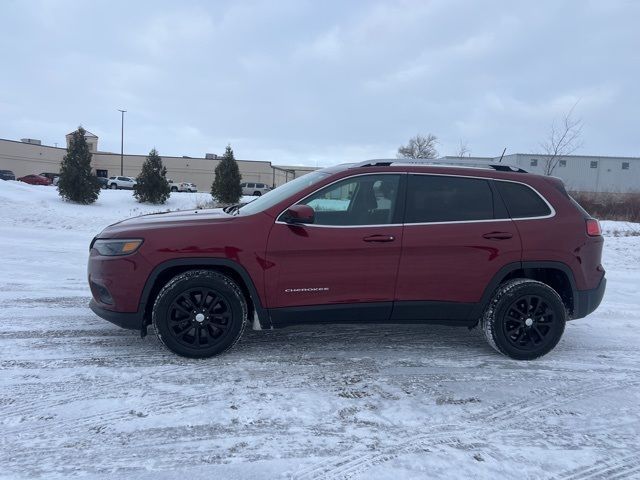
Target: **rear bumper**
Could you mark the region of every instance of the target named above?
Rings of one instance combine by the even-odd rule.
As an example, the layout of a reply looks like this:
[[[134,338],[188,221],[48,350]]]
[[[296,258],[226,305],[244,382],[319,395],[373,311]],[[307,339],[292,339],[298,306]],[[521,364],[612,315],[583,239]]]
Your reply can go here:
[[[99,306],[93,298],[90,302],[89,306],[94,313],[100,317],[122,328],[134,330],[142,330],[143,316],[136,312],[131,313],[117,312],[105,309]]]
[[[599,285],[595,289],[589,290],[577,290],[577,297],[574,303],[575,308],[571,319],[577,319],[585,317],[594,311],[601,303],[606,287],[606,279],[604,276],[601,280]]]

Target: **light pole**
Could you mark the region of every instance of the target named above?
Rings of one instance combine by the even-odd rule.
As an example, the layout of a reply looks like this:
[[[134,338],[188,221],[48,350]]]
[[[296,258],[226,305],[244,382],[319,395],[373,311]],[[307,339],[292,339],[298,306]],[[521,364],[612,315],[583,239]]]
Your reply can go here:
[[[121,176],[125,175],[124,174],[123,169],[123,147],[124,127],[124,113],[127,111],[125,110],[118,109],[119,112],[121,112]]]

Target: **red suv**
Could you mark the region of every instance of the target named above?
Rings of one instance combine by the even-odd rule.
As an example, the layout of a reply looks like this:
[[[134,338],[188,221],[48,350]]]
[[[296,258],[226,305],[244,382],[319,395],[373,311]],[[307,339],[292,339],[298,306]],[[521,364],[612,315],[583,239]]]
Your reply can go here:
[[[191,357],[207,357],[227,351],[239,338],[249,320],[256,329],[318,322],[337,323],[420,322],[471,327],[479,324],[493,348],[515,359],[532,359],[546,354],[559,342],[567,320],[585,317],[599,306],[606,284],[601,259],[603,243],[599,225],[567,194],[560,179],[530,174],[504,165],[477,167],[374,161],[319,170],[295,179],[248,204],[216,210],[202,210],[144,215],[108,226],[91,242],[88,275],[93,297],[90,306],[96,314],[122,327],[140,330],[143,336],[152,322],[161,341],[175,353]]]

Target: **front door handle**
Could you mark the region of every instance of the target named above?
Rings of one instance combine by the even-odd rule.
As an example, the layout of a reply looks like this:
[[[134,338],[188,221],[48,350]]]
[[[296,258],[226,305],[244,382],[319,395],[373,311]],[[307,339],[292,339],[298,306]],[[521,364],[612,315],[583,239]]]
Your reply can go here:
[[[488,233],[482,235],[484,239],[500,240],[504,240],[509,239],[513,237],[513,234],[508,232],[500,232],[497,231]]]
[[[362,241],[369,242],[391,242],[395,240],[395,237],[390,235],[383,235],[378,234],[374,235],[365,236]]]

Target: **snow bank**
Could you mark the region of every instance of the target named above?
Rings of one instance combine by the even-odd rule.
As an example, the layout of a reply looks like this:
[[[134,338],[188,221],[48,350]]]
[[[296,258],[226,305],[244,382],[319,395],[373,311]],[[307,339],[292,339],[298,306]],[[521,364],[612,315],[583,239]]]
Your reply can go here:
[[[97,201],[90,205],[80,205],[65,201],[58,195],[57,188],[52,186],[35,186],[16,181],[0,181],[0,212],[3,225],[32,227],[62,230],[71,230],[97,233],[108,225],[129,217],[158,212],[195,209],[210,202],[212,198],[210,194],[205,192],[197,193],[178,192],[172,193],[166,204],[162,205],[141,204],[134,198],[132,190],[102,190]],[[251,201],[257,197],[247,196],[242,198],[243,202]]]

